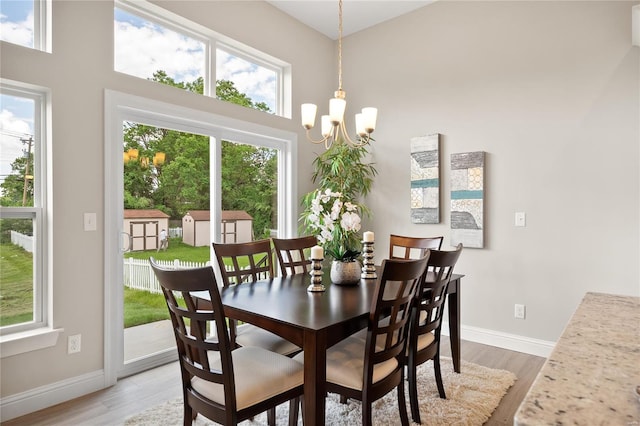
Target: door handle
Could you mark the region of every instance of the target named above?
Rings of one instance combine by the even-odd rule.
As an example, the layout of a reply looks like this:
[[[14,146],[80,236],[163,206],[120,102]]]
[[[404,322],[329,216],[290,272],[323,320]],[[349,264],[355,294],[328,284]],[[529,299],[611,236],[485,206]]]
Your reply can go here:
[[[124,253],[130,251],[132,246],[132,237],[129,233],[122,231],[121,233],[121,237],[125,237],[121,240],[121,252]]]

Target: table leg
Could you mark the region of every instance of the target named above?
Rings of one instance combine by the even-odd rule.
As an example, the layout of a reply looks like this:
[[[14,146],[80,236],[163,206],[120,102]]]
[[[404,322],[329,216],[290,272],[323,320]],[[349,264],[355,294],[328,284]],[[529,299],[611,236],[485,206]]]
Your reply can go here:
[[[455,286],[448,295],[448,305],[449,327],[450,340],[452,357],[455,372],[460,374],[460,294],[461,286],[458,278],[457,280],[450,282],[450,286]]]
[[[318,426],[325,424],[326,373],[326,334],[322,332],[305,331],[303,348],[304,352],[304,413],[303,411],[305,425]]]

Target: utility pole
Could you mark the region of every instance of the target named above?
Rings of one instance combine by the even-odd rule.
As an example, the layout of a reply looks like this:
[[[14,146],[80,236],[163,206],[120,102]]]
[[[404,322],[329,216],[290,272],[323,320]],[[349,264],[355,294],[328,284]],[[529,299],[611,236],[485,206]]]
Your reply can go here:
[[[29,146],[26,152],[26,160],[25,165],[24,176],[23,195],[22,206],[26,205],[27,192],[29,176],[29,165],[33,141],[33,137],[29,135],[29,139],[20,139],[21,143],[25,143]]]

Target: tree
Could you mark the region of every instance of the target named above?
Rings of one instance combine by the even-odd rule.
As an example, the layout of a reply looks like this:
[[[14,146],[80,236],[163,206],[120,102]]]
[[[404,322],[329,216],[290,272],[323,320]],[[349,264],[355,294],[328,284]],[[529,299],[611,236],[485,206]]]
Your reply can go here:
[[[160,209],[175,219],[180,219],[188,210],[208,210],[210,205],[209,152],[209,137],[184,133],[173,130],[156,128],[135,123],[126,123],[124,133],[124,150],[137,149],[139,153],[138,160],[124,164],[124,208],[138,209],[153,208]],[[274,150],[222,141],[222,210],[246,210],[253,218],[255,237],[268,236],[276,221],[275,199],[277,188],[277,156]],[[219,79],[216,83],[216,95],[219,99],[270,113],[269,107],[264,103],[255,103],[245,94],[238,91],[233,82]],[[203,79],[198,77],[193,83],[177,82],[163,71],[156,71],[152,80],[168,85],[201,94],[204,88]],[[143,167],[139,159],[143,157],[152,158],[156,152],[165,152],[166,158],[163,165]]]
[[[6,207],[29,206],[33,206],[33,179],[26,175],[26,166],[29,165],[30,174],[33,174],[33,153],[29,153],[28,157],[19,157],[15,159],[11,165],[12,171],[0,185],[1,196],[0,197],[0,205]],[[25,190],[25,182],[26,184],[26,193]]]

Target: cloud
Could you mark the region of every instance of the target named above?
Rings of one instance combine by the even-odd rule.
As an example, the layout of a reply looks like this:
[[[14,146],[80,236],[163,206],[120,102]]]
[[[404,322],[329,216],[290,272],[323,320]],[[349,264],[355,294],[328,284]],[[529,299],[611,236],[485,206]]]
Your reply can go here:
[[[158,26],[150,25],[137,26],[127,22],[115,21],[115,70],[143,78],[151,78],[156,71],[163,70],[171,77],[178,81],[191,82],[204,75],[204,66],[205,60],[204,43]]]
[[[115,35],[115,70],[143,78],[151,78],[156,71],[163,70],[176,81],[191,82],[200,77],[204,77],[206,64],[205,43],[126,13],[122,11],[118,11],[114,25]],[[274,112],[276,91],[276,73],[273,71],[232,55],[217,48],[216,55],[216,79],[233,81],[239,91],[248,95],[255,102],[265,102]]]
[[[24,21],[9,21],[7,16],[3,14],[0,14],[0,39],[12,43],[24,46],[32,47],[34,45],[33,40],[33,21],[34,23],[33,13],[29,13],[29,14]]]

